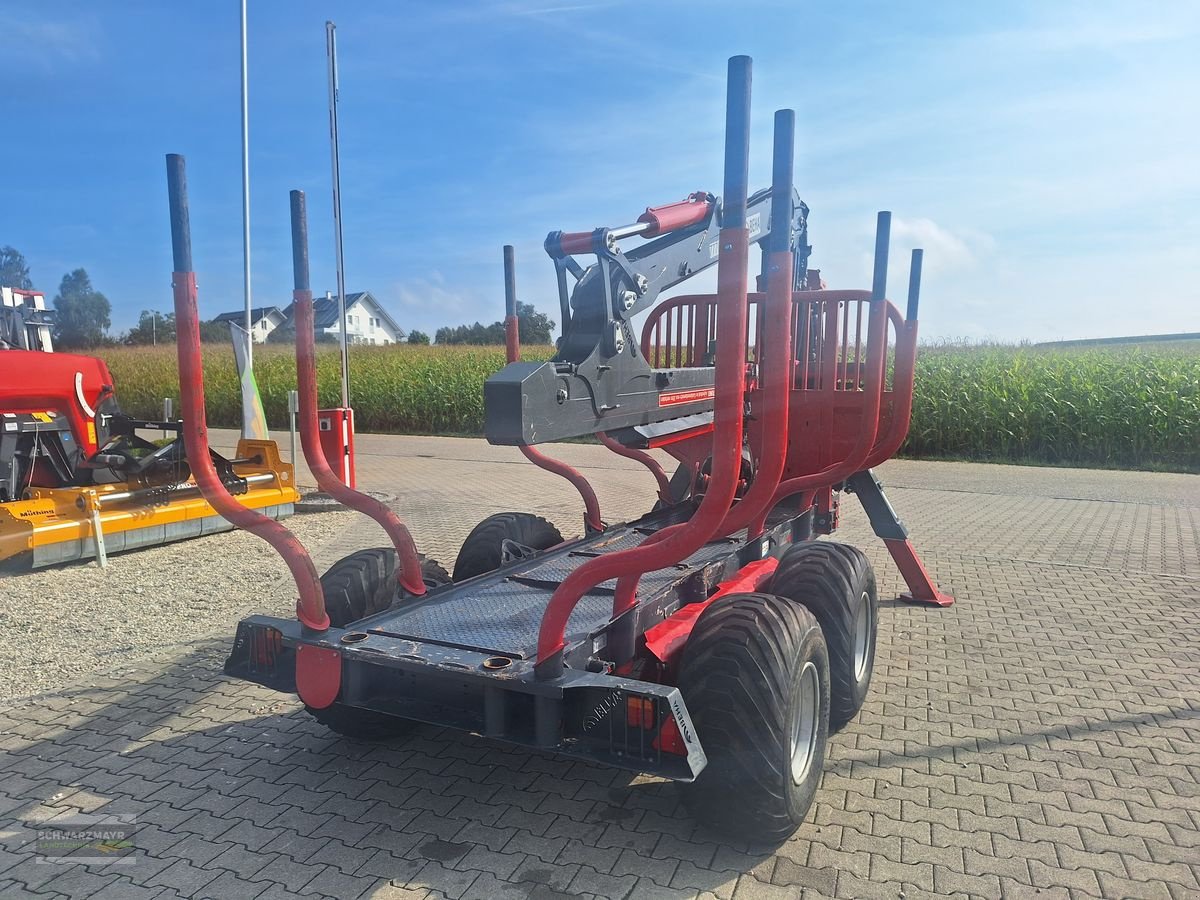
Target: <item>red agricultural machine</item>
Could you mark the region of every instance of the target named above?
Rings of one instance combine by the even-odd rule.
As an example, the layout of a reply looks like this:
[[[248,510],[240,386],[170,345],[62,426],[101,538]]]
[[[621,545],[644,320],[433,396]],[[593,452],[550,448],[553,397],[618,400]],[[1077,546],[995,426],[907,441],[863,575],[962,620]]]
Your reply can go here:
[[[873,290],[828,290],[808,267],[807,214],[792,185],[794,114],[776,113],[772,187],[748,197],[750,59],[730,60],[724,196],[696,193],[681,203],[649,210],[632,226],[549,236],[546,246],[558,273],[565,332],[553,361],[519,362],[513,255],[504,248],[509,365],[485,384],[487,436],[494,443],[517,445],[537,465],[570,479],[585,500],[585,534],[568,542],[544,519],[517,512],[488,517],[469,534],[450,575],[417,553],[409,534],[390,511],[335,483],[321,461],[316,436],[311,310],[302,194],[292,198],[302,438],[306,456],[324,487],[384,523],[395,546],[352,554],[319,579],[311,561],[280,524],[238,515],[279,549],[297,577],[297,620],[255,616],[240,622],[226,673],[299,696],[313,717],[341,734],[369,739],[398,734],[415,721],[448,726],[512,743],[687,782],[686,801],[699,820],[747,839],[780,839],[803,821],[820,781],[828,732],[850,721],[865,700],[874,665],[878,601],[874,573],[861,550],[817,538],[836,529],[839,496],[854,492],[900,567],[915,601],[949,605],[928,577],[870,469],[893,454],[906,434],[911,409],[920,255],[915,251],[906,317],[885,298],[889,214],[879,214]],[[592,432],[612,451],[646,465],[659,487],[656,507],[634,522],[604,525],[595,494],[582,475],[533,445]],[[169,157],[178,329],[188,454],[203,458],[203,395],[181,158]],[[717,294],[681,296],[655,305],[659,293],[712,264],[719,266]],[[749,242],[762,244],[763,264],[757,292],[747,293]],[[670,480],[649,450],[663,449],[680,463]],[[636,341],[631,319],[642,311],[648,315]],[[618,242],[637,237],[645,242],[625,253]],[[234,501],[209,497],[223,513]]]
[[[53,351],[47,310],[40,292],[0,288],[0,575],[91,558],[104,566],[108,555],[228,530],[231,526],[205,500],[191,477],[191,463],[178,436],[180,422],[139,420],[123,414],[118,405],[112,376],[102,359]],[[281,461],[276,444],[269,440],[241,440],[233,459],[205,450],[227,491],[237,495],[239,504],[275,518],[290,516],[297,498],[290,465]],[[142,435],[147,433],[174,437],[153,442]]]

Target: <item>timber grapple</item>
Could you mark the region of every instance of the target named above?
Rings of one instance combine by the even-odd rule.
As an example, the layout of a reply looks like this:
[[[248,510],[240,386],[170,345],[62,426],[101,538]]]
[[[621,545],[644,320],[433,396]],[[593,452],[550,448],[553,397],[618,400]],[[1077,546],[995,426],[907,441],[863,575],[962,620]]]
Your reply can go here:
[[[280,533],[268,534],[298,574],[298,618],[254,616],[240,622],[226,673],[298,696],[316,720],[347,736],[380,740],[424,722],[684,782],[687,806],[705,823],[743,838],[782,839],[804,819],[820,782],[827,735],[855,716],[868,695],[876,646],[878,598],[874,572],[862,551],[823,538],[837,529],[840,497],[857,495],[908,583],[910,601],[951,604],[928,577],[871,469],[897,451],[909,427],[916,346],[921,251],[914,252],[906,315],[886,299],[889,213],[878,216],[874,277],[870,290],[829,290],[809,265],[808,210],[792,186],[794,113],[776,112],[772,185],[753,195],[747,189],[751,60],[737,56],[729,62],[724,193],[695,192],[679,203],[648,209],[633,225],[549,235],[545,245],[557,272],[564,331],[553,360],[521,362],[513,248],[503,252],[508,365],[485,383],[486,433],[492,443],[515,445],[537,466],[571,481],[585,507],[582,535],[565,541],[551,523],[521,511],[490,516],[468,535],[451,575],[416,551],[407,529],[388,527],[394,546],[352,554],[317,580],[307,555]],[[549,441],[586,435],[647,469],[655,484],[654,508],[634,521],[605,525],[595,493],[582,474],[538,447]],[[178,319],[194,318],[194,285],[179,214],[182,162],[172,158]],[[309,295],[303,206],[292,197],[296,300],[302,314]],[[314,417],[310,328],[297,328],[303,421]],[[661,292],[716,264],[717,292],[660,298]],[[763,252],[755,291],[749,291],[748,249],[755,241]],[[199,353],[181,343],[181,362],[195,375]],[[342,496],[377,517],[382,515],[342,488]],[[672,476],[661,466],[664,453],[677,464]],[[184,408],[203,410],[198,392]]]

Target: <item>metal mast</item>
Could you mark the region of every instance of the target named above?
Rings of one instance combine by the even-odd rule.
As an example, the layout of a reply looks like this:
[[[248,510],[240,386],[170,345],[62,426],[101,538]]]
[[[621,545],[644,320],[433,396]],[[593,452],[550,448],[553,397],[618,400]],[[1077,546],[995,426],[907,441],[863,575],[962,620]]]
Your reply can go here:
[[[241,5],[241,124],[242,146],[242,168],[244,273],[244,326],[246,338],[247,367],[252,368],[252,311],[251,276],[250,223],[250,200],[248,126],[247,5],[247,0],[242,0]]]
[[[341,406],[349,409],[349,378],[347,318],[345,296],[343,246],[340,194],[339,142],[337,117],[338,83],[336,49],[336,26],[332,21],[326,21],[329,93],[329,110],[332,168],[333,206],[340,341],[341,367]]]

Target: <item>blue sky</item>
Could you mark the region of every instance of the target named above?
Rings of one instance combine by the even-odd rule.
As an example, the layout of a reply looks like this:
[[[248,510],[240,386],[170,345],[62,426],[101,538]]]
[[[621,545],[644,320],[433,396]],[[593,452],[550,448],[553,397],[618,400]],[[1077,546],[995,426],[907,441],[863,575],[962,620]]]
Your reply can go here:
[[[893,261],[917,244],[926,247],[923,336],[1039,340],[1200,329],[1200,3],[989,3],[607,2],[528,0],[505,2],[328,2],[249,0],[253,288],[256,305],[287,303],[291,287],[287,191],[308,191],[314,291],[333,289],[334,279],[324,39],[326,17],[338,23],[347,290],[371,290],[407,329],[495,319],[502,315],[501,244],[517,245],[521,297],[554,314],[553,272],[540,247],[547,230],[625,224],[644,208],[720,187],[725,59],[738,52],[755,57],[753,184],[768,183],[771,112],[785,105],[798,110],[798,185],[809,206],[814,259],[831,287],[868,287],[874,212],[894,210]],[[0,240],[25,252],[37,285],[52,295],[64,271],[83,265],[114,304],[114,331],[130,326],[142,308],[170,309],[170,256],[163,155],[178,151],[188,158],[194,247],[203,316],[241,307],[239,2],[0,2],[5,41],[5,139],[0,142]],[[903,272],[894,267],[891,295],[904,295]]]

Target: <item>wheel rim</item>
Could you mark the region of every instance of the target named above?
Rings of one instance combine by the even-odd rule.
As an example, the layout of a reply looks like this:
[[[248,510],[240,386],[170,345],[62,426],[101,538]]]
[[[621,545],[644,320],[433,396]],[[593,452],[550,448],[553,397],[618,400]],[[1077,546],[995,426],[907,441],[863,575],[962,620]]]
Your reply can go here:
[[[791,775],[794,784],[799,785],[804,782],[810,771],[817,749],[820,695],[820,684],[817,670],[813,662],[806,662],[800,674],[797,706],[793,721],[790,745]]]
[[[873,636],[871,632],[870,601],[867,592],[863,592],[855,625],[854,652],[854,674],[856,682],[861,682],[866,672],[871,654]]]

